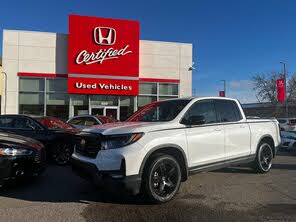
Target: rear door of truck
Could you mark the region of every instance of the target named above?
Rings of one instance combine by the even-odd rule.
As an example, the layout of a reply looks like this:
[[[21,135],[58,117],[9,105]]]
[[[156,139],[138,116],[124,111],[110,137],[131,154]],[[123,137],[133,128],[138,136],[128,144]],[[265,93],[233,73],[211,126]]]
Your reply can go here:
[[[251,134],[250,130],[249,125],[246,120],[244,115],[237,102],[233,100],[216,100],[215,105],[217,112],[217,116],[220,122],[224,125],[225,137],[225,160],[231,160],[243,158],[249,156],[251,152]]]

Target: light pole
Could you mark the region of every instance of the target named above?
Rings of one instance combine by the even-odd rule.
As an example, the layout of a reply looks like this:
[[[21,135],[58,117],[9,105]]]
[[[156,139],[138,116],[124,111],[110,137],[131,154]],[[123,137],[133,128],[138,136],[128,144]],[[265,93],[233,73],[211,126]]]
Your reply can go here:
[[[286,68],[286,64],[285,62],[281,62],[279,63],[283,64],[283,68],[284,80],[285,96],[285,109],[287,119],[289,117],[288,110],[288,106],[287,91],[287,79]]]
[[[3,111],[4,109],[4,114],[6,114],[6,107],[7,93],[7,76],[6,72],[2,72],[2,73],[5,77],[5,88],[4,95],[5,99],[4,102],[4,106]]]
[[[226,80],[221,80],[219,81],[223,82],[224,86],[224,97],[226,97]]]

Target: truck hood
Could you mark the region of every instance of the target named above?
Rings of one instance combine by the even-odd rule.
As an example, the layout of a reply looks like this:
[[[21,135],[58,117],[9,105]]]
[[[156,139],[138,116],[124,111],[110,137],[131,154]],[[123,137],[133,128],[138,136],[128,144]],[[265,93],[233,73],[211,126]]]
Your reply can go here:
[[[179,126],[180,128],[180,125],[172,122],[116,122],[118,123],[113,123],[101,125],[97,125],[92,127],[83,129],[82,131],[84,132],[97,133],[101,133],[104,135],[125,134],[129,133],[144,132],[144,133],[153,131],[160,130],[175,128]]]

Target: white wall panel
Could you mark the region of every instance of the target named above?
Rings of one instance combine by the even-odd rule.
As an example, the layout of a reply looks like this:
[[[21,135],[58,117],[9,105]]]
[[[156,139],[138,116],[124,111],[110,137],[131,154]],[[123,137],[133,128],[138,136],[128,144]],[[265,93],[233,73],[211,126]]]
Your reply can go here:
[[[19,60],[19,72],[39,73],[55,73],[56,66],[55,62],[49,62],[30,60]]]
[[[18,51],[18,47],[19,46],[15,45],[4,44],[3,47],[2,56],[3,54],[2,58],[5,59],[11,59],[18,60],[18,55],[19,57]]]
[[[36,46],[43,47],[55,47],[56,45],[56,34],[54,33],[36,32],[24,31],[20,31],[19,34],[19,45],[26,46],[33,46],[38,47]]]
[[[144,54],[163,55],[172,55],[170,56],[177,55],[178,57],[179,53],[179,44],[177,43],[166,42],[154,41],[141,40],[140,43],[140,55]]]
[[[18,45],[18,31],[8,30],[3,30],[3,45]]]
[[[17,91],[17,78],[18,66],[18,62],[17,60],[13,60],[3,59],[3,73],[4,71],[7,75],[7,91]],[[5,77],[3,78],[2,91],[2,95],[4,95],[4,90],[6,86],[5,83]]]
[[[46,61],[55,62],[56,56],[55,56],[56,51],[55,48],[51,47],[43,47],[25,46],[19,46],[19,59],[22,60],[29,60]]]

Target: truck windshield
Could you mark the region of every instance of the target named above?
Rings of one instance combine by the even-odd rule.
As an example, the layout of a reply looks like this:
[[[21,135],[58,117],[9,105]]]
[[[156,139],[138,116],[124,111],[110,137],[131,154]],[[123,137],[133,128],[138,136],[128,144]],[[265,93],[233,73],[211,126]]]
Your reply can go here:
[[[170,121],[174,119],[183,109],[190,101],[190,99],[180,99],[176,100],[173,100],[161,101],[149,104],[145,106],[138,111],[134,113],[131,117],[126,120],[128,122],[161,122]]]

